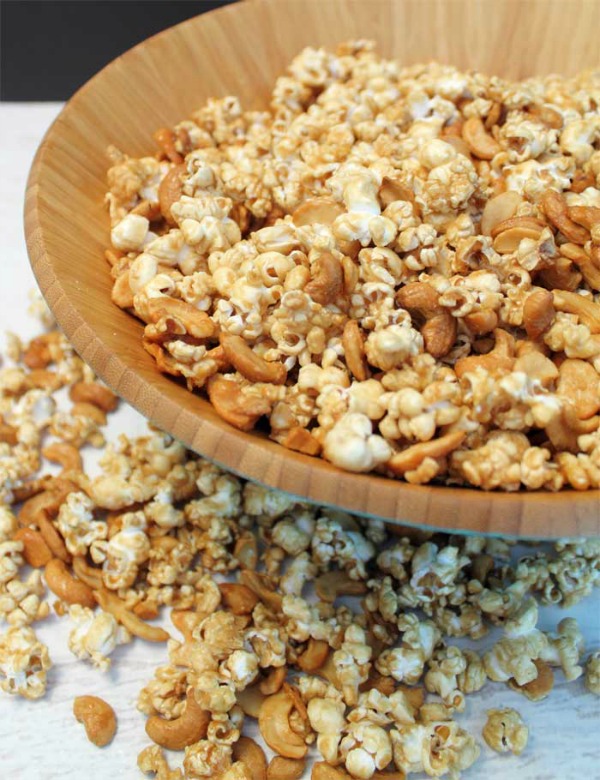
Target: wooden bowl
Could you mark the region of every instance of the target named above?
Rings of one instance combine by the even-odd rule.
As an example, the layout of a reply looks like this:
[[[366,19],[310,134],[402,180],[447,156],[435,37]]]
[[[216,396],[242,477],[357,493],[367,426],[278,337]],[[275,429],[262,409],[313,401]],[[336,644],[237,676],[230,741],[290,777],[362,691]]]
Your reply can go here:
[[[152,131],[185,118],[209,96],[240,95],[246,107],[261,107],[274,81],[294,55],[306,45],[333,45],[351,38],[374,38],[381,52],[406,64],[434,60],[514,78],[558,72],[571,74],[597,63],[597,31],[600,27],[600,4],[589,0],[541,0],[524,3],[505,0],[249,0],[189,20],[150,39],[117,58],[74,95],[45,136],[32,167],[26,195],[25,224],[29,254],[38,283],[60,325],[82,357],[109,386],[152,421],[205,456],[239,474],[315,502],[385,519],[454,530],[533,537],[600,534],[599,491],[507,494],[433,486],[413,486],[379,476],[345,473],[324,461],[292,452],[255,433],[240,433],[220,419],[206,401],[159,373],[141,344],[142,324],[110,302],[110,274],[102,253],[109,243],[109,222],[103,203],[107,169],[106,148],[112,143],[134,156],[153,151]]]

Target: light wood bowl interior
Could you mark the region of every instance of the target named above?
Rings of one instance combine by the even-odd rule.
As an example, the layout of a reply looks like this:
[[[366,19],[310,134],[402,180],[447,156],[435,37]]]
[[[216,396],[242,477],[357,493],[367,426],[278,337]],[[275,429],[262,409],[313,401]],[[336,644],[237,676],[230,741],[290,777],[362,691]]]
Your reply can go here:
[[[60,325],[81,355],[108,385],[153,422],[205,456],[239,474],[313,501],[391,520],[446,529],[536,537],[600,534],[599,491],[585,492],[499,494],[442,487],[413,486],[376,476],[344,473],[324,461],[293,453],[257,434],[245,434],[230,427],[215,414],[208,402],[156,371],[153,361],[141,346],[142,324],[110,303],[110,273],[102,255],[109,242],[109,224],[103,201],[107,160],[104,152],[111,142],[133,156],[155,151],[150,134],[158,127],[177,123],[210,96],[240,95],[246,107],[261,107],[275,79],[294,55],[307,45],[333,45],[350,38],[374,38],[381,52],[406,64],[434,60],[514,78],[558,72],[568,74],[598,64],[597,32],[600,27],[600,2],[583,0],[328,0],[249,0],[192,19],[151,38],[112,62],[71,99],[46,135],[31,170],[26,199],[25,222],[29,254],[38,283]]]

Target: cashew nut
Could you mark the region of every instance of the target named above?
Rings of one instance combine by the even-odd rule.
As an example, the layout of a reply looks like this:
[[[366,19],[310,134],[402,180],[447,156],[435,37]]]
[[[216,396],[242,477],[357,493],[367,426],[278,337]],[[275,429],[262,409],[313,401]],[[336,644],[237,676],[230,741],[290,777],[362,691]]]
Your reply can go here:
[[[495,374],[505,371],[510,371],[514,364],[514,338],[505,330],[498,328],[493,331],[495,339],[495,346],[490,352],[484,355],[472,355],[459,359],[456,363],[454,367],[455,372],[460,379],[468,372],[474,371],[479,367],[483,368],[490,373]]]
[[[301,204],[292,214],[292,220],[296,226],[302,226],[316,224],[331,225],[339,215],[346,213],[344,207],[336,201],[330,198],[324,197],[310,199]]]
[[[541,199],[540,204],[548,220],[570,241],[577,244],[584,244],[589,238],[589,231],[574,222],[568,215],[568,210],[566,202],[563,195],[552,189],[547,189]]]
[[[228,423],[241,430],[247,431],[252,429],[260,417],[270,412],[272,405],[269,400],[257,395],[250,396],[243,394],[241,388],[236,382],[226,379],[218,374],[208,380],[207,389],[210,400],[216,412]]]
[[[279,614],[282,610],[282,596],[275,591],[273,582],[267,575],[256,572],[252,570],[247,569],[240,572],[240,581],[256,594],[264,604]]]
[[[292,759],[279,756],[275,756],[269,763],[266,775],[267,780],[299,780],[302,776],[304,772],[306,764],[305,759]]]
[[[12,538],[23,543],[23,556],[26,562],[34,568],[40,568],[45,566],[51,560],[53,556],[41,533],[28,527],[21,527]]]
[[[265,696],[269,696],[278,692],[282,687],[286,679],[287,673],[287,667],[285,666],[271,668],[265,678],[261,680],[258,687],[261,693]]]
[[[520,194],[511,190],[509,190],[493,197],[487,201],[482,213],[480,228],[481,235],[490,235],[492,230],[497,226],[514,215],[522,202],[522,198]]]
[[[457,331],[457,321],[446,308],[440,305],[438,293],[427,282],[411,282],[400,289],[395,296],[399,305],[414,315],[418,315],[425,320],[421,332],[427,352],[437,358],[445,356],[452,348],[456,339]]]
[[[183,185],[182,178],[186,173],[187,170],[185,165],[181,164],[171,168],[163,178],[160,183],[158,189],[158,196],[161,213],[167,224],[173,227],[177,224],[171,213],[171,206],[181,198],[183,191]]]
[[[66,563],[71,562],[71,556],[68,551],[62,537],[53,524],[47,517],[45,513],[41,513],[38,517],[38,524],[39,530],[47,545],[55,557]]]
[[[146,733],[154,742],[164,748],[171,750],[182,750],[186,747],[204,738],[206,735],[211,716],[209,712],[201,709],[196,700],[191,686],[187,692],[184,710],[180,716],[171,720],[167,720],[157,715],[149,716],[145,726]]]
[[[235,615],[247,615],[251,614],[259,599],[257,595],[247,586],[237,583],[222,583],[218,586],[221,592],[223,604]]]
[[[320,443],[316,437],[308,430],[299,426],[294,426],[286,431],[284,436],[273,436],[274,439],[287,448],[296,451],[312,456],[318,455],[322,448]]]
[[[554,290],[553,295],[555,310],[577,315],[581,323],[585,324],[593,335],[600,333],[600,305],[591,300],[576,293],[563,290]]]
[[[151,626],[142,620],[126,607],[125,603],[119,597],[104,588],[93,591],[93,594],[96,601],[103,610],[110,613],[132,634],[147,641],[154,642],[160,642],[167,641],[170,637],[168,633],[162,629],[158,627]]]
[[[258,719],[261,707],[266,697],[260,690],[259,684],[256,684],[237,692],[237,703],[246,716]]]
[[[572,206],[567,209],[568,217],[574,222],[580,225],[589,231],[591,231],[593,227],[600,223],[600,208],[587,206]]]
[[[395,454],[389,460],[386,465],[394,474],[401,475],[407,472],[415,469],[427,458],[438,458],[443,457],[459,447],[467,433],[463,431],[454,431],[436,439],[420,443],[410,446],[406,449]]]
[[[95,382],[77,382],[70,387],[69,394],[70,399],[75,403],[89,403],[99,408],[106,413],[114,410],[118,403],[118,397],[109,389]]]
[[[57,558],[53,558],[45,565],[45,578],[49,588],[60,600],[70,604],[78,604],[93,609],[95,606],[95,601],[92,589],[83,582],[74,578],[63,561]]]
[[[523,307],[523,323],[526,331],[530,339],[536,340],[549,328],[555,317],[555,312],[552,293],[544,289],[536,289],[526,297]]]
[[[54,463],[58,463],[65,471],[81,471],[83,466],[82,459],[80,454],[76,447],[71,444],[64,442],[54,442],[42,448],[42,454],[45,458]]]
[[[311,780],[352,780],[351,776],[338,768],[332,766],[325,762],[316,762],[313,766],[311,773]]]
[[[243,736],[233,745],[232,754],[232,760],[244,763],[252,776],[252,780],[266,780],[268,776],[267,771],[267,760],[263,750],[253,739]]]
[[[355,378],[359,381],[364,381],[369,378],[370,374],[365,357],[364,340],[359,324],[356,320],[348,320],[344,328],[342,339],[342,344],[347,367]]]
[[[74,698],[73,713],[78,722],[83,723],[88,739],[98,747],[104,747],[112,741],[117,727],[116,715],[112,707],[104,700],[95,696],[85,695]]]
[[[494,239],[510,230],[517,229],[530,230],[534,232],[538,235],[541,233],[545,226],[544,222],[533,217],[514,217],[514,216],[497,223],[490,231],[490,235]],[[505,195],[510,194],[507,192]]]
[[[222,331],[219,338],[226,357],[235,369],[247,379],[252,382],[262,382],[280,385],[285,383],[287,376],[287,371],[284,365],[278,362],[268,362],[254,352],[242,337]]]
[[[309,283],[305,286],[304,291],[316,302],[324,306],[334,302],[343,291],[344,283],[342,268],[340,261],[329,253],[323,253],[315,262],[314,266],[315,270]]]
[[[74,556],[72,563],[72,567],[77,578],[89,586],[93,590],[97,590],[103,587],[102,573],[100,569],[90,566],[82,556]]]
[[[600,247],[592,246],[589,255],[581,246],[571,243],[567,243],[560,246],[560,251],[562,255],[579,267],[585,281],[593,290],[600,290]]]
[[[346,572],[339,570],[333,570],[320,575],[315,581],[315,588],[317,596],[322,600],[326,602],[333,603],[338,596],[355,596],[364,595],[367,591],[367,586],[363,581],[351,579]]]
[[[297,658],[297,666],[303,671],[310,673],[314,673],[321,669],[327,660],[330,650],[328,643],[323,640],[316,640],[311,637],[308,641],[306,650]]]
[[[295,702],[289,691],[284,689],[263,700],[258,719],[260,732],[267,745],[278,754],[288,758],[299,759],[304,758],[308,749],[304,739],[291,728],[289,719],[295,706]]]
[[[492,160],[495,155],[502,150],[497,141],[486,131],[484,124],[480,117],[473,116],[467,119],[462,128],[462,137],[472,154],[476,157],[483,160]]]
[[[17,430],[12,426],[3,422],[0,422],[0,443],[4,443],[13,446],[17,444],[18,439],[17,434]]]

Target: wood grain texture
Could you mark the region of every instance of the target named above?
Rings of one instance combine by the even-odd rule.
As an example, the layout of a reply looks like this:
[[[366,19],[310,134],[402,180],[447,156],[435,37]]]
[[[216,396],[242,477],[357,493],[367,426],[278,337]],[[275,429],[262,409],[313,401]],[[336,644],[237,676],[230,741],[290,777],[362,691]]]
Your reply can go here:
[[[70,101],[46,135],[31,170],[26,196],[25,223],[29,253],[36,278],[59,323],[80,354],[115,391],[158,425],[200,453],[242,475],[317,502],[376,516],[449,529],[532,537],[600,534],[600,492],[489,494],[474,490],[408,485],[376,476],[344,473],[324,461],[293,453],[255,433],[245,434],[231,428],[214,413],[209,403],[156,371],[154,363],[141,347],[142,325],[110,302],[110,275],[102,254],[109,241],[109,223],[103,204],[108,145],[114,143],[132,156],[152,151],[151,134],[156,127],[177,123],[210,96],[240,95],[246,107],[261,107],[273,82],[293,56],[306,45],[333,45],[348,38],[367,37],[375,39],[381,52],[406,64],[435,60],[515,78],[557,72],[569,74],[597,64],[596,31],[600,25],[600,4],[593,0],[368,0],[250,0],[187,21],[150,39],[121,56],[88,82]]]

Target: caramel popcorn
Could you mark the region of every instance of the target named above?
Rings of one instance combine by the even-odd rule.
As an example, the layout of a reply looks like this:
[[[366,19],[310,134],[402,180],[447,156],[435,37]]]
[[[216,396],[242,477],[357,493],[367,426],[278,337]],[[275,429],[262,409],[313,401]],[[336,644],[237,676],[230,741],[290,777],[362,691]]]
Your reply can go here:
[[[596,652],[591,654],[587,660],[585,671],[585,686],[588,690],[596,695],[600,695],[600,653]]]
[[[29,627],[13,627],[0,637],[0,688],[10,694],[16,694],[28,699],[36,699],[45,695],[47,680],[47,671],[51,667],[51,663],[47,647],[37,639],[35,632]]]
[[[69,614],[74,624],[69,635],[68,642],[69,648],[77,658],[83,660],[89,658],[93,665],[104,671],[110,669],[111,661],[108,657],[113,650],[119,645],[130,641],[131,637],[126,629],[117,622],[113,615],[104,612],[94,613],[91,609],[75,604],[70,607]]]
[[[288,448],[324,458],[345,471],[381,473],[416,484],[433,482],[505,490],[591,489],[600,486],[597,454],[586,438],[597,433],[600,342],[597,332],[598,253],[597,120],[589,96],[597,89],[598,73],[515,83],[434,63],[404,68],[377,55],[371,42],[342,44],[333,52],[310,47],[299,53],[273,85],[268,111],[245,111],[236,96],[212,99],[175,127],[157,130],[158,154],[136,158],[110,147],[107,202],[111,226],[110,260],[115,304],[133,311],[144,324],[143,345],[164,373],[184,377],[190,390],[205,389],[217,413],[230,424],[247,431],[267,416],[271,438]],[[52,429],[67,441],[101,443],[91,421],[83,417],[72,424],[58,414]],[[442,455],[410,450],[415,444],[438,441]],[[581,419],[573,392],[588,395]],[[129,502],[140,500],[130,486]]]
[[[507,708],[498,710],[489,710],[487,714],[487,721],[482,731],[483,736],[487,744],[498,753],[511,752],[520,756],[527,744],[529,731],[518,712],[513,709]]]

